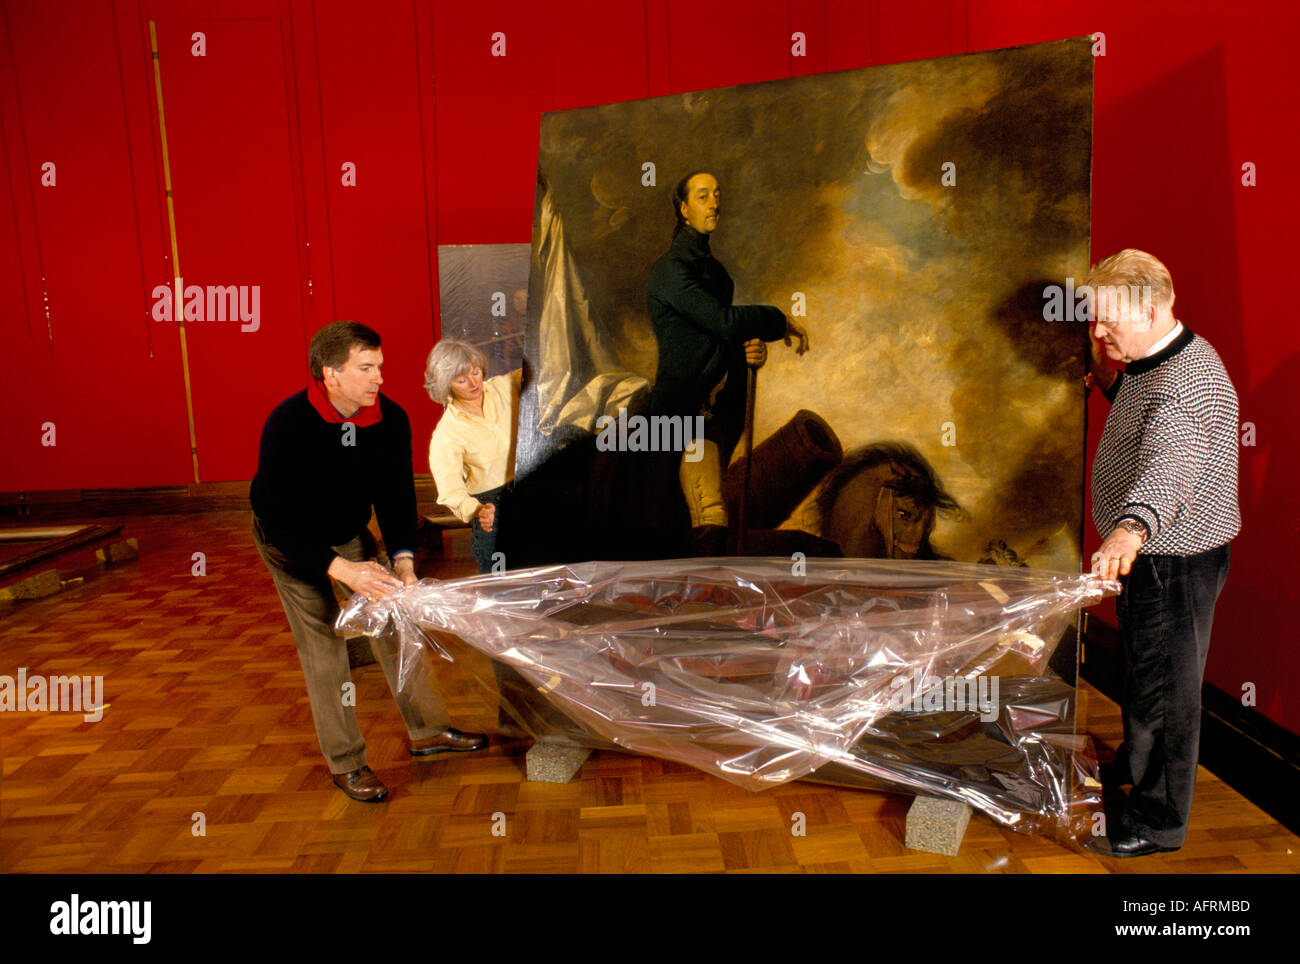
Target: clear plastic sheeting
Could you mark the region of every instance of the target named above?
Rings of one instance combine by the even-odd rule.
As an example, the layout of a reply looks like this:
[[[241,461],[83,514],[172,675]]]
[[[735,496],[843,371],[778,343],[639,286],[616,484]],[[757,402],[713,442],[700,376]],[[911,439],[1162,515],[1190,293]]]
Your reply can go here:
[[[1065,842],[1091,833],[1102,801],[1096,758],[1088,738],[1074,733],[1075,689],[1057,676],[1001,678],[995,719],[989,722],[980,709],[962,711],[896,712],[873,724],[851,748],[851,759],[834,762],[813,773],[811,780],[866,788],[901,789],[955,798],[1019,831],[1047,833]]]
[[[1047,671],[1048,659],[1080,609],[1119,592],[1119,584],[1088,575],[939,561],[734,559],[586,563],[419,584],[380,601],[354,596],[338,619],[339,632],[371,635],[394,631],[401,635],[400,687],[416,672],[427,672],[425,649],[449,659],[448,634],[514,669],[528,686],[500,685],[503,707],[530,735],[621,748],[691,765],[755,791],[805,777],[853,785],[902,788],[960,799],[1008,826],[1070,836],[1099,800],[1095,761],[1074,731],[1074,688]]]

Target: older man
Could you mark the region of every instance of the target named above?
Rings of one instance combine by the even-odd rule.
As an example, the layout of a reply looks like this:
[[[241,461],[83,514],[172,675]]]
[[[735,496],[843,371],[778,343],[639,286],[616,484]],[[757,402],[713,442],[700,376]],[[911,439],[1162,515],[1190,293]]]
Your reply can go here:
[[[357,322],[339,321],[323,327],[311,340],[308,356],[311,384],[274,408],[262,431],[257,472],[251,487],[254,542],[273,579],[294,636],[307,687],[318,739],[336,784],[349,798],[369,802],[385,799],[388,790],[366,764],[364,740],[356,722],[346,644],[332,631],[338,610],[331,579],[372,599],[387,596],[417,581],[413,564],[416,515],[410,424],[404,409],[381,393],[383,356],[379,334]],[[425,673],[412,673],[405,692],[398,691],[396,639],[386,636],[371,641],[409,733],[412,757],[483,748],[488,742],[482,734],[464,734],[448,727],[444,704]],[[373,506],[393,568],[390,573],[367,528]]]
[[[1241,529],[1237,492],[1238,403],[1234,388],[1216,351],[1175,318],[1173,284],[1165,266],[1145,252],[1127,248],[1098,263],[1088,277],[1093,291],[1093,377],[1113,405],[1093,462],[1093,519],[1104,542],[1093,560],[1094,571],[1124,583],[1117,605],[1119,636],[1125,662],[1123,701],[1124,741],[1114,765],[1114,782],[1133,784],[1125,809],[1100,850],[1118,858],[1177,850],[1184,842],[1194,793],[1198,754],[1201,683],[1208,650],[1214,606],[1229,571],[1229,542]],[[1103,358],[1125,364],[1122,375],[1106,364]]]
[[[651,414],[674,416],[705,416],[705,457],[681,462],[681,481],[696,534],[697,547],[706,556],[720,552],[728,521],[721,477],[744,427],[747,365],[759,367],[766,361],[765,341],[798,339],[797,354],[807,351],[807,334],[773,305],[733,306],[734,283],[724,266],[711,255],[710,238],[721,217],[721,189],[714,175],[699,170],[679,180],[672,199],[677,224],[669,250],[652,267],[648,289],[648,307],[658,345],[658,365],[650,403]]]

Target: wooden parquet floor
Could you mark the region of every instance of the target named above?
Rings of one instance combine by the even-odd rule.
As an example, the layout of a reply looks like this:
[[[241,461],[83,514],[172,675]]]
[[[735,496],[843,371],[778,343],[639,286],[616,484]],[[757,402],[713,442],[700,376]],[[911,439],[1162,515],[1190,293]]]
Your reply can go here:
[[[909,797],[799,783],[755,794],[684,766],[613,752],[596,753],[569,785],[527,783],[522,744],[495,737],[489,751],[413,761],[406,754],[406,735],[378,664],[356,669],[358,719],[366,736],[370,765],[391,788],[386,804],[353,803],[334,788],[318,747],[294,646],[270,579],[251,544],[247,512],[129,517],[122,535],[139,538],[141,559],[109,568],[86,567],[86,580],[53,597],[0,608],[0,673],[103,675],[105,709],[100,722],[86,722],[79,713],[0,712],[0,869],[9,873],[406,872],[469,873],[773,872],[1175,873],[1300,871],[1300,840],[1202,768],[1189,840],[1181,852],[1118,862],[1003,829],[980,814],[972,819],[960,855],[952,859],[903,849],[902,836]],[[492,678],[482,657],[474,654],[439,673],[454,723],[464,729],[490,729],[496,713],[472,673]],[[1121,728],[1115,705],[1091,690],[1084,702],[1087,729],[1104,744],[1116,745]],[[448,577],[472,572],[466,531],[448,534],[449,555],[421,574]],[[207,576],[191,575],[194,552],[206,553]],[[806,815],[806,836],[790,833],[795,812]]]

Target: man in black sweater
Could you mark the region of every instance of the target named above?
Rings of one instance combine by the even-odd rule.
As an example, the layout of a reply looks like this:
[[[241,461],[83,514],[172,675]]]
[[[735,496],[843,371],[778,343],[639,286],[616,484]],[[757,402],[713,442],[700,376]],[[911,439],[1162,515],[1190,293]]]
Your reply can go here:
[[[261,436],[258,470],[251,487],[254,542],[275,583],[297,645],[319,742],[338,787],[350,798],[373,802],[386,798],[388,790],[366,764],[364,740],[357,725],[346,645],[332,630],[338,611],[331,580],[375,600],[417,582],[412,559],[417,515],[409,419],[401,406],[379,393],[383,360],[378,333],[356,322],[338,321],[324,327],[311,338],[308,360],[312,384],[279,404],[268,418]],[[486,736],[452,730],[440,696],[426,673],[413,673],[405,691],[398,691],[396,639],[389,635],[371,640],[411,737],[410,752],[414,757],[486,747]],[[390,573],[367,528],[373,506],[393,568]]]

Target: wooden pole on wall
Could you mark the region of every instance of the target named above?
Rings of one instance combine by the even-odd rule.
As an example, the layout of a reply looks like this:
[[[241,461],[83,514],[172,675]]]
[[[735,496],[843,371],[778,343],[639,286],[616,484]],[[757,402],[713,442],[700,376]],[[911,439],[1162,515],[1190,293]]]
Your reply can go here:
[[[200,482],[195,424],[183,307],[182,273],[180,263],[164,111],[160,63],[156,34],[156,22],[150,19],[149,28],[151,53],[154,72],[156,100],[161,147],[166,201],[176,291],[174,296],[173,309],[179,332],[183,378],[194,482]]]

